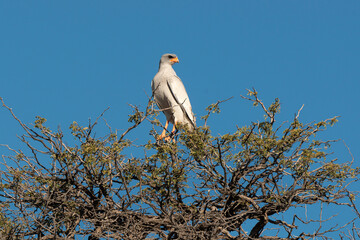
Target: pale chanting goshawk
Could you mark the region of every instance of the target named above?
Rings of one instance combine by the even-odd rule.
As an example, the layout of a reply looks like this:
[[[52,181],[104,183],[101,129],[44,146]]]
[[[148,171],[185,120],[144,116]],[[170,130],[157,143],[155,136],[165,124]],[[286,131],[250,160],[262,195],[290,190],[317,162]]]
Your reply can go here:
[[[176,74],[172,66],[174,64],[179,62],[178,57],[174,54],[165,54],[160,58],[159,68],[158,72],[153,79],[151,85],[154,98],[159,108],[165,115],[167,120],[164,129],[162,133],[158,138],[158,140],[164,138],[169,122],[173,124],[173,128],[171,134],[175,134],[174,133],[176,129],[176,124],[181,123],[179,124],[187,125],[190,130],[194,129],[196,125],[196,121],[194,116],[189,98],[184,86],[180,78]],[[170,138],[165,138],[167,141]]]

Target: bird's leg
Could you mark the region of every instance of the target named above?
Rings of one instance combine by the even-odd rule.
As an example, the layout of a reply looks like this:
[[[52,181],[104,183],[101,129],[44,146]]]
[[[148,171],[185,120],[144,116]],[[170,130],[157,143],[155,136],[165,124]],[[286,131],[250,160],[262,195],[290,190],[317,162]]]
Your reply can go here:
[[[176,125],[177,123],[176,120],[173,126],[173,130],[172,128],[171,134],[174,134],[176,130]]]
[[[175,134],[176,128],[176,126],[177,122],[174,122],[173,128],[169,136],[165,138],[166,141],[170,141],[171,137]],[[175,139],[173,139],[173,142],[175,142]]]
[[[165,137],[165,135],[167,128],[169,124],[169,121],[167,120],[163,131],[162,134],[157,137],[157,140],[160,140]]]

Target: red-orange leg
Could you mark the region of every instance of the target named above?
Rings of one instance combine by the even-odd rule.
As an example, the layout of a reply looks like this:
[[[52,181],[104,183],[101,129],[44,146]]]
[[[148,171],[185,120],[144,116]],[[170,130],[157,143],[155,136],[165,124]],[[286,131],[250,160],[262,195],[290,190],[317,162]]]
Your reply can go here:
[[[174,134],[176,130],[176,126],[177,122],[175,122],[173,126],[173,128],[171,132],[170,136],[166,137],[165,139],[166,141],[170,141],[171,139],[171,137],[169,137],[174,135],[172,134]],[[175,139],[173,139],[173,142],[175,142]]]
[[[157,137],[157,140],[160,140],[164,138],[166,133],[167,128],[169,124],[169,121],[167,120],[163,131],[162,134]]]

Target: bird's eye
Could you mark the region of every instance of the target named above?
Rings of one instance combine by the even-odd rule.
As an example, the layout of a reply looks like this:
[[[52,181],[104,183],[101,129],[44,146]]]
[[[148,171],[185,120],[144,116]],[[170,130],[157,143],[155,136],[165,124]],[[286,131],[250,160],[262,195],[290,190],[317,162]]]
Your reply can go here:
[[[174,58],[174,56],[170,55],[167,57],[170,59]]]

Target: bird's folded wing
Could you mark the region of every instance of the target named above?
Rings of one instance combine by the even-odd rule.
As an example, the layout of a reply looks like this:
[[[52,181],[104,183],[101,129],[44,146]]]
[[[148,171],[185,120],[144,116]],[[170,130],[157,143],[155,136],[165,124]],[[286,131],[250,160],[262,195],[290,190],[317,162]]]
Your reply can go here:
[[[170,91],[172,95],[177,103],[181,108],[185,116],[191,124],[195,127],[195,118],[193,114],[191,104],[188,96],[184,86],[180,78],[179,79],[176,75],[169,79],[168,78],[167,84]]]

